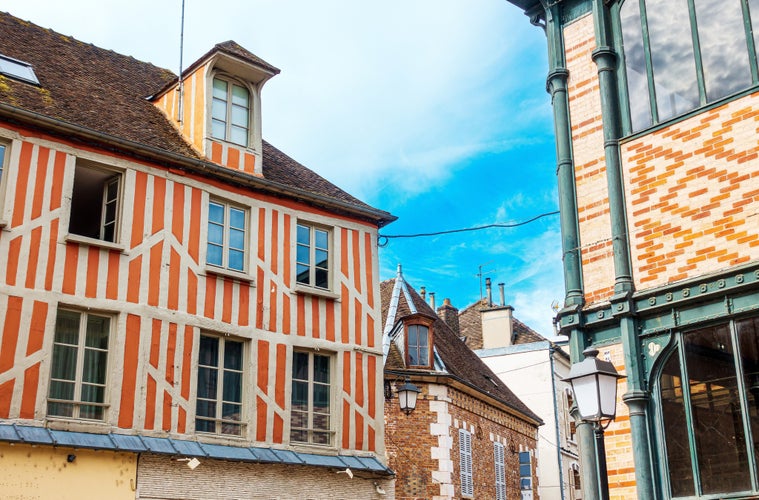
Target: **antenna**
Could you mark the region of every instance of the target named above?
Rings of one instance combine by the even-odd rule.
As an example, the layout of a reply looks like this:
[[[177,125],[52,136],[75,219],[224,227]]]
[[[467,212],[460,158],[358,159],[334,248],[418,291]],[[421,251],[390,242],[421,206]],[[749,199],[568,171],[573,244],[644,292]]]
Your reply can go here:
[[[476,276],[479,278],[480,294],[480,302],[482,302],[483,296],[483,284],[482,279],[485,274],[488,274],[492,272],[492,270],[489,270],[483,273],[483,268],[489,264],[490,264],[494,261],[490,261],[484,264],[480,264],[478,267],[478,272]]]
[[[177,119],[179,123],[183,122],[183,46],[184,28],[185,6],[185,0],[182,0],[181,7],[181,16],[180,39],[179,71],[178,88],[178,114]]]

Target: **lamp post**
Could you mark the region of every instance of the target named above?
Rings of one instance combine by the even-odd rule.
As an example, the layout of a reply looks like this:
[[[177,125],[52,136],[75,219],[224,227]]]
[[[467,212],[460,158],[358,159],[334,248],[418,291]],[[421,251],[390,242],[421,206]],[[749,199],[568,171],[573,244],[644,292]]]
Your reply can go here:
[[[594,430],[596,450],[596,468],[599,485],[599,496],[604,500],[608,500],[609,495],[604,436],[604,429],[614,420],[616,413],[617,380],[625,377],[617,372],[612,363],[597,358],[598,350],[593,348],[588,348],[583,352],[585,359],[578,363],[573,364],[568,375],[563,381],[570,382],[581,420],[591,424]],[[601,424],[606,419],[606,425]]]

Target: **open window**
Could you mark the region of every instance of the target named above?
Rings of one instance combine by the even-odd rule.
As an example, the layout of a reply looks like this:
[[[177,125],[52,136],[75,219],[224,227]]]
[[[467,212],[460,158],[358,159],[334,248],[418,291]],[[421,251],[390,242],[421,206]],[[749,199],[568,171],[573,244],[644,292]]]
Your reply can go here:
[[[122,173],[81,162],[76,164],[71,201],[71,210],[69,224],[69,233],[108,242],[117,243],[120,224]]]

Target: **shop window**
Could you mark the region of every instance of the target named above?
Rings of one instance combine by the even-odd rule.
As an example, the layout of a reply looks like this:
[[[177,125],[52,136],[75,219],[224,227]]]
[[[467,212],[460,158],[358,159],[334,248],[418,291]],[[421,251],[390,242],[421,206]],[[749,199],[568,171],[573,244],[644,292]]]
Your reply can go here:
[[[59,309],[56,318],[47,406],[47,414],[50,416],[92,420],[104,420],[106,404],[106,387],[109,341],[112,318],[109,316],[63,309]]]
[[[200,432],[238,436],[242,434],[243,425],[242,420],[243,407],[242,403],[244,346],[243,342],[213,336],[201,335],[199,348],[197,380],[195,431]]]
[[[78,162],[75,168],[74,180],[71,201],[71,210],[69,224],[69,233],[108,242],[117,243],[120,223],[122,173]]]
[[[325,446],[330,446],[332,442],[331,396],[331,356],[296,350],[293,354],[292,371],[291,416],[290,421],[290,443],[301,443]]]

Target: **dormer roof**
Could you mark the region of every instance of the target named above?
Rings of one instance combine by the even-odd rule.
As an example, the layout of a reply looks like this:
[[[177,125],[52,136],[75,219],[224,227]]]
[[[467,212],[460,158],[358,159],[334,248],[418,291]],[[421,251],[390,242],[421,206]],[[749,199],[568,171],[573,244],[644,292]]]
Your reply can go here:
[[[541,419],[524,404],[476,354],[466,346],[456,333],[452,331],[444,321],[440,319],[430,305],[405,281],[399,264],[396,277],[382,282],[380,288],[382,312],[383,350],[386,370],[411,372],[415,373],[446,376],[461,382],[478,392],[493,398],[537,423],[542,423]],[[403,326],[404,320],[419,316],[432,319],[434,360],[433,367],[429,369],[415,367],[407,369],[402,352],[404,330]]]

